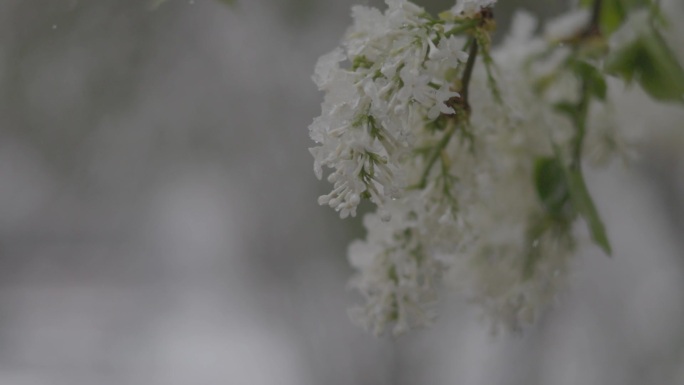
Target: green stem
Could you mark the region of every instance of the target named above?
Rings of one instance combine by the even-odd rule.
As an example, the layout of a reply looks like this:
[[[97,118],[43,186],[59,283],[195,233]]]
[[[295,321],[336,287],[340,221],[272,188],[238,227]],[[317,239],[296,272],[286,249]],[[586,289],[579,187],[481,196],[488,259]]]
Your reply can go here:
[[[576,125],[577,131],[574,142],[572,157],[572,162],[571,164],[574,169],[580,169],[581,165],[582,147],[586,131],[586,126],[588,115],[591,96],[589,91],[590,87],[589,80],[583,78],[581,88],[580,100],[577,106],[578,110],[577,118],[575,123]]]
[[[461,115],[459,111],[455,111],[455,115],[448,118],[447,128],[430,157],[424,170],[417,187],[421,189],[425,188],[429,174],[436,161],[440,158],[441,152],[445,149],[458,126],[457,120]],[[478,52],[478,42],[473,38],[470,43],[469,52],[469,56],[461,79],[460,100],[456,107],[460,105],[465,111],[466,120],[469,115],[468,92],[469,86]]]
[[[434,151],[431,155],[421,177],[420,181],[418,184],[418,188],[422,189],[425,188],[429,174],[436,161],[440,158],[441,152],[445,149],[457,127],[456,123],[454,119],[449,119],[448,123],[447,128],[443,136],[438,143]]]
[[[581,160],[583,140],[586,132],[586,126],[591,98],[591,93],[590,91],[592,84],[590,84],[591,80],[586,78],[582,79],[580,99],[577,107],[578,113],[575,124],[577,127],[577,132],[575,137],[571,164],[574,169],[581,170]],[[583,35],[587,37],[595,36],[600,34],[600,22],[603,0],[594,0],[592,7],[592,12],[590,20]]]

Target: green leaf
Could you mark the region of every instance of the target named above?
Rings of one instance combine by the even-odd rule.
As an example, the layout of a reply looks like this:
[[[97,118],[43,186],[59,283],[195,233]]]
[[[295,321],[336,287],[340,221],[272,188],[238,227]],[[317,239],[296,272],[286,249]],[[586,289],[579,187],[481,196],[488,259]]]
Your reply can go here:
[[[607,92],[607,85],[603,74],[594,66],[584,61],[575,61],[573,64],[573,68],[578,77],[582,79],[587,86],[589,94],[594,96],[601,100],[605,101]]]
[[[684,102],[684,70],[674,54],[670,49],[662,36],[655,29],[650,28],[635,40],[608,56],[605,68],[607,72],[620,76],[629,82],[633,80],[637,81],[644,90],[655,99],[661,101],[675,101]]]
[[[565,115],[570,118],[573,123],[577,126],[581,118],[580,114],[580,110],[577,104],[572,102],[566,101],[562,101],[553,105],[553,107],[557,112]]]
[[[610,53],[606,59],[604,68],[607,73],[621,77],[630,84],[639,70],[639,66],[644,66],[646,63],[645,55],[641,40],[637,39],[616,51]],[[641,64],[637,63],[637,61],[643,62]]]
[[[569,206],[570,200],[570,196],[569,187],[565,177],[564,168],[560,161],[554,157],[542,157],[535,160],[534,169],[534,181],[538,196],[547,212],[554,218],[569,218],[572,214],[572,207]]]
[[[627,18],[630,12],[638,8],[647,7],[652,7],[652,0],[603,0],[602,5],[600,21],[601,31],[607,36],[619,28]],[[581,4],[584,6],[591,7],[596,0],[581,0]]]
[[[641,37],[646,51],[653,62],[653,66],[646,66],[642,69],[641,74],[640,83],[649,94],[659,100],[673,100],[684,101],[684,70],[662,36],[653,28],[650,34]]]
[[[624,22],[627,13],[623,6],[621,2],[617,0],[607,0],[602,11],[601,18],[600,22],[602,30],[608,35],[618,29],[620,25]]]
[[[559,158],[559,149],[555,147],[556,157],[546,157],[537,159],[535,163],[535,184],[538,193],[548,211],[554,219],[561,223],[568,223],[579,213],[587,222],[593,240],[609,257],[612,252],[611,246],[603,223],[587,188],[580,167],[567,167]],[[569,192],[569,204],[560,205],[564,200],[568,200],[565,192]],[[561,215],[552,215],[556,212]]]
[[[604,78],[602,77],[595,79],[590,83],[590,87],[589,92],[595,96],[600,100],[605,101],[607,94],[607,84]]]
[[[571,198],[575,208],[580,215],[584,218],[588,225],[593,240],[598,246],[602,248],[605,253],[610,256],[612,252],[611,246],[602,221],[591,197],[588,191],[582,174],[580,169],[570,169],[566,171],[566,175]]]

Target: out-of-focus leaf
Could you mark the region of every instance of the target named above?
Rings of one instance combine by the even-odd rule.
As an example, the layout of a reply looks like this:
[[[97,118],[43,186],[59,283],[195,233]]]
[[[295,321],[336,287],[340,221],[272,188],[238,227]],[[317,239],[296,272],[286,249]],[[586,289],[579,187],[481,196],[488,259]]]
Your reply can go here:
[[[576,61],[573,65],[574,70],[578,77],[579,77],[583,80],[585,85],[588,87],[587,92],[601,100],[605,100],[607,91],[607,85],[603,74],[594,66],[584,61]]]
[[[535,170],[534,175],[537,192],[551,220],[561,224],[571,222],[577,214],[581,215],[587,223],[593,240],[609,257],[612,252],[611,246],[603,223],[587,188],[580,167],[567,167],[557,156],[538,158],[535,163]],[[533,258],[530,263],[535,263],[535,257],[533,252],[529,258]],[[542,230],[533,228],[533,235]]]
[[[553,105],[554,109],[559,113],[563,114],[570,118],[573,123],[576,127],[579,123],[580,118],[581,120],[580,114],[580,110],[577,104],[572,102],[566,101],[562,101]]]
[[[622,77],[628,81],[636,80],[646,92],[654,98],[661,101],[677,101],[684,102],[684,70],[674,54],[670,49],[662,36],[655,29],[651,28],[628,44],[608,56],[605,67],[606,72]]]
[[[621,24],[625,21],[632,10],[643,7],[648,8],[652,6],[652,0],[603,0],[602,5],[600,21],[601,31],[607,36],[619,28]],[[590,8],[596,0],[581,0],[581,4]]]
[[[582,174],[580,169],[570,169],[565,171],[572,201],[577,212],[584,218],[588,225],[593,240],[598,246],[602,248],[605,253],[610,256],[612,252],[611,246],[603,223],[591,197],[588,191]]]
[[[645,61],[645,51],[639,38],[615,51],[610,53],[606,59],[604,69],[608,73],[621,77],[629,83],[631,83],[634,77],[638,72],[639,65],[636,61]]]
[[[659,100],[673,100],[684,101],[684,70],[662,36],[654,29],[649,34],[642,37],[644,47],[653,63],[652,67],[646,66],[642,69],[640,83],[653,97]]]
[[[534,176],[535,187],[538,195],[546,211],[554,218],[566,218],[570,214],[568,205],[570,202],[570,197],[568,185],[564,173],[563,166],[559,160],[554,157],[542,157],[535,160]]]

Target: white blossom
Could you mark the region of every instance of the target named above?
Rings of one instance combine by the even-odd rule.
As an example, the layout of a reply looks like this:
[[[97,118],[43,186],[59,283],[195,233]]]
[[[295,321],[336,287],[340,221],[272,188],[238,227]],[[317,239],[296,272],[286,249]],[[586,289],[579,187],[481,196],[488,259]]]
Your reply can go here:
[[[497,0],[457,0],[456,6],[452,7],[451,12],[455,15],[460,15],[466,17],[472,17],[478,13],[484,8],[491,7],[495,4]]]
[[[492,53],[497,60],[508,64],[500,70],[498,79],[507,105],[498,105],[487,87],[486,72],[480,67],[473,75],[470,94],[472,109],[471,124],[477,135],[473,143],[460,139],[451,140],[445,151],[450,163],[449,176],[431,173],[428,184],[419,192],[412,191],[382,207],[390,219],[384,223],[379,213],[369,215],[364,222],[368,235],[365,241],[356,241],[349,249],[349,259],[359,273],[351,283],[366,296],[366,305],[354,310],[354,318],[377,333],[383,331],[386,325],[393,325],[393,332],[430,323],[434,315],[431,309],[439,283],[446,272],[449,283],[462,287],[469,297],[478,302],[494,322],[514,329],[534,320],[553,298],[557,287],[562,284],[572,247],[569,238],[546,234],[535,240],[527,240],[527,231],[543,213],[532,183],[534,162],[537,157],[552,155],[551,139],[568,140],[572,127],[568,121],[554,112],[530,87],[532,75],[521,76],[527,55],[519,55],[520,49],[530,54],[530,46],[542,48],[530,33],[536,20],[526,16],[517,16],[514,30],[522,31]],[[402,100],[410,98],[419,102],[435,97],[426,86],[426,75],[402,69],[405,86],[395,98]],[[424,170],[426,159],[421,157],[407,159],[401,166],[410,180],[419,179]],[[537,274],[525,279],[524,270],[532,247],[546,257],[535,266]],[[421,132],[414,139],[419,143],[426,134]],[[438,111],[447,115],[452,111]]]
[[[327,179],[333,184],[333,191],[319,198],[319,203],[329,205],[340,213],[341,217],[354,216],[359,202],[364,196],[381,207],[389,199],[401,195],[405,179],[398,161],[404,153],[411,151],[411,145],[407,140],[419,126],[416,120],[434,119],[441,113],[455,113],[446,103],[449,99],[457,95],[443,77],[447,66],[426,65],[426,56],[434,38],[444,38],[444,48],[454,48],[445,36],[439,36],[439,31],[428,32],[425,10],[407,1],[387,0],[388,8],[384,13],[372,8],[357,6],[352,9],[353,23],[341,47],[320,58],[315,70],[314,79],[320,90],[326,92],[321,114],[310,126],[310,137],[320,145],[311,149],[316,176],[322,178],[324,166],[334,169]],[[463,52],[457,51],[439,54],[435,60],[450,62],[463,57]]]
[[[483,66],[475,66],[470,81],[466,108],[457,90],[466,60],[464,38],[445,33],[455,24],[430,18],[420,7],[404,0],[388,0],[385,13],[369,7],[353,7],[354,22],[340,48],[320,58],[313,79],[326,94],[321,115],[309,126],[311,138],[319,144],[312,149],[315,174],[321,179],[324,167],[332,169],[327,178],[334,190],[319,198],[319,203],[333,207],[342,217],[355,216],[358,203],[365,197],[378,207],[364,218],[367,237],[349,246],[349,261],[357,272],[350,284],[362,294],[366,302],[350,312],[355,320],[378,334],[389,328],[396,334],[434,320],[433,304],[442,280],[460,288],[490,316],[494,324],[516,329],[535,320],[553,300],[564,281],[576,241],[569,223],[551,221],[535,185],[535,167],[540,158],[566,162],[564,149],[572,146],[576,133],[572,121],[555,110],[554,102],[578,100],[579,79],[566,66],[571,51],[561,46],[549,51],[549,41],[533,36],[538,23],[530,14],[516,14],[511,33],[500,46],[490,50],[495,70],[494,75]],[[614,143],[621,143],[608,115],[598,126],[590,113],[592,133],[583,138],[587,151],[598,154]],[[450,11],[462,21],[495,4],[491,0],[460,0]],[[555,30],[569,31],[570,22],[560,21]],[[539,87],[540,80],[553,79],[549,86]]]

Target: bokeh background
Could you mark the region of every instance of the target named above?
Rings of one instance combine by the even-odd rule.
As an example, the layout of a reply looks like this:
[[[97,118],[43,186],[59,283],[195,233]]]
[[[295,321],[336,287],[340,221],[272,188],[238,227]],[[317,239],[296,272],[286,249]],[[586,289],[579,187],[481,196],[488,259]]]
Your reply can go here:
[[[329,187],[314,178],[307,127],[320,112],[321,96],[310,79],[316,59],[336,46],[350,21],[351,3],[382,5],[379,1],[239,0],[232,6],[209,0],[169,0],[156,8],[142,0],[1,0],[0,5],[0,385],[105,385],[109,384],[182,385],[348,385],[457,384],[462,385],[609,384],[684,384],[684,108],[654,105],[637,90],[617,89],[619,110],[633,112],[618,117],[623,125],[649,132],[637,147],[639,158],[627,167],[619,163],[589,175],[589,184],[606,222],[615,251],[611,260],[589,245],[578,256],[569,286],[538,324],[522,333],[493,335],[475,307],[456,297],[444,301],[442,315],[433,328],[397,338],[376,338],[351,324],[345,309],[359,299],[344,286],[352,272],[346,261],[346,244],[363,233],[359,218],[341,221],[331,209],[317,206],[315,199]],[[501,32],[506,30],[513,10],[522,7],[545,19],[569,8],[569,0],[502,0],[496,12]],[[684,48],[684,30],[675,24],[670,41]],[[432,11],[450,7],[449,0],[422,1]],[[684,16],[684,5],[670,2]]]

